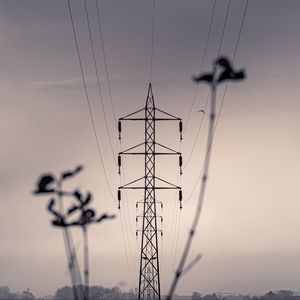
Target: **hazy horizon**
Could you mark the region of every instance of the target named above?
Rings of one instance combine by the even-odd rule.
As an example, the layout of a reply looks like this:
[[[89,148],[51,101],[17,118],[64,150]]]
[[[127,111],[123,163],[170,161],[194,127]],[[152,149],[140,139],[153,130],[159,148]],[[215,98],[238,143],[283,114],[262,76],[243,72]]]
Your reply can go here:
[[[1,88],[0,115],[2,144],[1,149],[0,272],[0,286],[7,285],[13,290],[31,289],[34,294],[43,295],[51,293],[57,286],[70,285],[61,231],[50,226],[51,217],[46,210],[47,198],[36,198],[31,193],[39,175],[44,172],[58,173],[82,163],[86,169],[68,187],[92,191],[97,212],[117,213],[117,219],[91,228],[90,237],[91,285],[98,284],[109,287],[121,285],[127,290],[138,285],[139,243],[136,239],[135,204],[143,195],[137,192],[128,192],[121,209],[121,216],[110,194],[99,159],[83,88],[66,1],[0,0],[0,84]],[[300,1],[250,0],[234,64],[238,68],[247,68],[247,81],[229,84],[214,140],[209,179],[202,213],[190,258],[202,252],[202,260],[180,281],[176,294],[187,294],[197,291],[208,293],[218,290],[244,294],[262,294],[268,290],[299,289],[300,263],[299,179],[300,173],[299,151],[300,107],[299,95],[300,77],[299,53]],[[190,77],[199,73],[213,2],[208,0],[156,1],[152,82],[156,106],[182,118],[185,127],[196,88]],[[125,0],[119,1],[99,1],[101,22],[114,106],[118,118],[144,107],[149,80],[152,15],[152,1]],[[202,166],[208,119],[206,114],[195,149],[181,179],[183,191],[183,208],[179,218],[178,199],[174,192],[162,192],[157,195],[164,203],[163,237],[160,241],[162,295],[167,293],[176,263],[185,241],[197,200],[198,188],[187,202]],[[71,4],[95,123],[106,170],[115,198],[120,184],[118,171],[111,153],[98,94],[83,4],[81,0],[72,0]],[[110,102],[102,50],[100,42],[94,1],[87,0],[89,9],[104,103],[115,155],[120,151],[117,131]],[[246,1],[232,0],[220,53],[232,57],[234,51]],[[195,104],[181,146],[184,164],[189,156],[196,136],[208,89],[207,85],[199,85]],[[228,1],[217,0],[203,71],[209,71],[217,53]],[[180,147],[177,123],[159,126],[157,136],[161,143],[176,149]],[[123,149],[143,141],[143,124],[123,124]],[[123,160],[126,182],[143,176],[143,160],[129,157]],[[158,175],[176,184],[178,159],[158,160]],[[81,258],[82,246],[80,230],[74,230],[74,239]],[[225,85],[218,90],[218,109],[221,102]],[[176,235],[179,222],[178,241],[176,247]]]

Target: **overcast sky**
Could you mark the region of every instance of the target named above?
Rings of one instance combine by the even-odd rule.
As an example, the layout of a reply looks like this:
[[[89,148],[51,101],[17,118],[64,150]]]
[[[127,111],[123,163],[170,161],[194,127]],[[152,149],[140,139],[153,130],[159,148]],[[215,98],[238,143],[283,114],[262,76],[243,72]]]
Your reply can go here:
[[[110,287],[118,285],[127,290],[138,285],[139,240],[135,238],[136,222],[135,202],[143,198],[141,193],[129,192],[123,202],[120,215],[108,189],[98,154],[82,82],[67,5],[66,1],[0,0],[0,111],[1,161],[0,178],[1,185],[0,236],[0,285],[8,285],[13,290],[31,289],[37,296],[53,293],[57,287],[69,284],[61,231],[50,226],[51,217],[46,210],[47,198],[37,198],[30,194],[40,173],[50,171],[56,174],[80,163],[86,167],[85,171],[67,186],[92,191],[94,195],[94,205],[99,212],[117,213],[118,219],[91,227],[91,283]],[[300,104],[299,98],[300,72],[299,53],[300,1],[249,0],[245,22],[234,63],[237,68],[246,67],[248,76],[247,81],[229,84],[214,141],[209,181],[200,223],[191,253],[191,258],[199,252],[203,254],[202,260],[183,278],[176,292],[190,295],[194,290],[206,293],[216,291],[244,293],[263,293],[269,290],[300,288],[299,188],[300,170],[299,154]],[[156,1],[152,82],[156,106],[182,118],[186,124],[196,89],[190,75],[199,73],[213,2],[208,0]],[[149,80],[151,47],[152,1],[118,1],[99,1],[101,21],[113,101],[117,118],[144,107]],[[164,202],[164,234],[161,244],[162,293],[166,293],[177,261],[183,247],[196,203],[198,188],[187,202],[202,167],[207,127],[206,116],[193,152],[181,180],[184,198],[180,218],[177,198],[173,192],[158,194],[158,198]],[[120,182],[110,148],[97,88],[83,2],[72,0],[71,4],[94,118],[106,171],[115,197]],[[95,1],[89,0],[88,5],[104,104],[115,154],[120,150],[105,75],[105,68],[96,17]],[[233,57],[246,1],[232,0],[220,53]],[[204,108],[208,87],[202,84],[198,89],[196,99],[181,147],[185,161],[189,157],[202,118],[198,110]],[[210,70],[212,60],[216,57],[228,2],[217,0],[203,71]],[[157,137],[162,144],[179,149],[178,124],[168,124],[158,127]],[[143,124],[124,125],[122,147],[128,147],[143,141]],[[177,159],[158,159],[158,176],[175,183],[177,179]],[[143,160],[129,157],[124,160],[126,182],[143,176]],[[76,248],[82,253],[81,233],[74,231]],[[225,90],[223,85],[219,90],[218,106]],[[176,246],[176,235],[179,222],[178,241]]]

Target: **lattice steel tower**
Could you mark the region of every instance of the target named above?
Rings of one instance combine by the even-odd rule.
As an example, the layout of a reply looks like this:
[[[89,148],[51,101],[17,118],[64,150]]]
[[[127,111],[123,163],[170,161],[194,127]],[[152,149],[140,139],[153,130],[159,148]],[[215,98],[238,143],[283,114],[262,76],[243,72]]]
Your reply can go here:
[[[155,159],[157,155],[179,155],[180,174],[182,174],[182,158],[181,153],[160,144],[156,141],[156,121],[179,121],[179,125],[180,139],[182,139],[182,120],[155,107],[154,99],[151,84],[149,84],[148,92],[145,107],[120,119],[118,124],[119,136],[121,140],[121,121],[145,121],[145,141],[124,151],[120,152],[118,157],[119,173],[121,165],[121,155],[144,155],[145,169],[145,174],[144,176],[129,183],[119,187],[118,192],[119,207],[120,209],[121,193],[121,189],[143,189],[144,191],[142,222],[142,227],[141,231],[142,235],[141,242],[139,285],[139,289],[138,300],[161,300],[160,287],[159,256],[158,253],[158,232],[163,233],[158,227],[158,218],[163,218],[157,214],[157,203],[163,204],[156,200],[155,191],[159,189],[179,189],[179,195],[180,209],[182,206],[182,192],[180,187],[173,184],[156,176],[156,164]],[[139,185],[139,182],[144,182],[144,185]]]

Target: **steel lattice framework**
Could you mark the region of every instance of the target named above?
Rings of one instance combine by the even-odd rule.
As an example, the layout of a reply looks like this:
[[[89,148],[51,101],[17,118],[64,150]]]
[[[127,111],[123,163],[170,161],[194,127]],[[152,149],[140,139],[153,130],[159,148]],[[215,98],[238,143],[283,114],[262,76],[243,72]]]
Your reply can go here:
[[[179,165],[181,170],[182,164],[182,160],[181,153],[173,150],[156,142],[156,121],[179,121],[180,139],[182,131],[182,123],[180,119],[155,107],[151,83],[149,85],[145,108],[139,110],[122,118],[119,119],[119,138],[121,138],[121,121],[145,121],[145,141],[124,151],[120,152],[118,157],[119,171],[120,173],[121,159],[121,155],[144,155],[145,169],[145,176],[119,187],[118,193],[119,207],[120,209],[121,193],[121,189],[143,189],[144,193],[142,223],[142,230],[140,261],[139,286],[139,291],[138,300],[161,300],[160,287],[159,257],[158,252],[158,233],[159,231],[157,221],[160,216],[157,215],[157,203],[155,192],[158,189],[179,189],[180,209],[181,207],[182,193],[181,188],[167,181],[157,177],[155,173],[156,169],[156,164],[155,159],[157,155],[179,155]],[[137,185],[144,180],[144,186]],[[157,111],[160,116],[157,118]]]

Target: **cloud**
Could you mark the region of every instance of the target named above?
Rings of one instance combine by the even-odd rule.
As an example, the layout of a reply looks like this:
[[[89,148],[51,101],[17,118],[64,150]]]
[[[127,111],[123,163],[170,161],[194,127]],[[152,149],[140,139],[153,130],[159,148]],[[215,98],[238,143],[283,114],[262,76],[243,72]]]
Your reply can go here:
[[[68,79],[59,80],[39,81],[34,82],[31,84],[44,92],[55,92],[60,91],[77,90],[81,90],[83,87],[83,82],[81,78],[66,78]],[[95,76],[91,77],[86,77],[85,79],[87,84],[91,84],[91,85],[95,86],[97,82]]]
[[[67,94],[74,92],[80,92],[84,91],[83,81],[81,77],[73,77],[60,80],[54,80],[34,81],[29,83],[29,87],[36,89],[41,92],[48,93],[53,93],[57,94],[58,93],[64,96]],[[109,81],[112,86],[115,84],[124,89],[126,87],[130,84],[131,85],[138,86],[140,83],[140,77],[136,76],[132,76],[124,77],[118,75],[114,76],[109,76]],[[89,76],[85,78],[87,88],[89,93],[98,89],[97,84],[97,80],[96,76]],[[100,83],[101,91],[104,97],[104,91],[108,92],[108,86],[106,77],[100,77]]]

